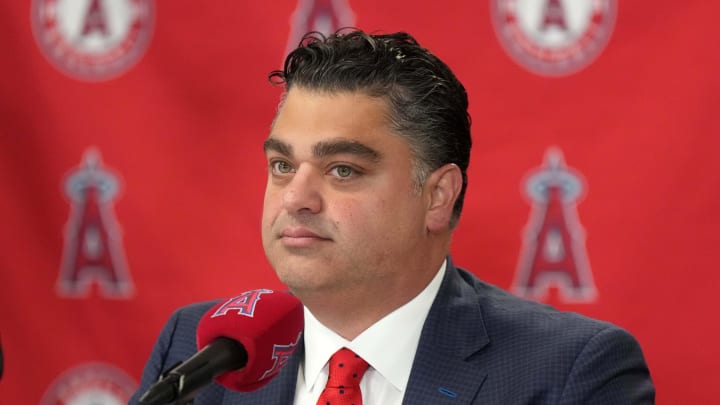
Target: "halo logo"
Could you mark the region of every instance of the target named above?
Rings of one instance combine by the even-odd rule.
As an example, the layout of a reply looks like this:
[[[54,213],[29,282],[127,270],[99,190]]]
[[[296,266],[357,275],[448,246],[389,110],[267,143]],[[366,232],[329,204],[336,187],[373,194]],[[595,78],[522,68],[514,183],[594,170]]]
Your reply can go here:
[[[58,69],[67,75],[76,79],[90,81],[98,81],[107,80],[121,75],[138,62],[148,46],[154,23],[154,0],[33,0],[31,13],[33,32],[36,40],[45,57]]]
[[[122,405],[127,404],[133,393],[137,388],[136,382],[121,370],[109,364],[88,363],[66,371],[55,380],[46,392],[41,401],[40,405]]]
[[[532,208],[529,221],[525,228],[519,264],[512,287],[513,292],[524,297],[537,300],[544,299],[550,286],[559,288],[560,298],[568,302],[592,302],[597,294],[589,264],[585,243],[585,234],[577,214],[576,204],[584,194],[584,182],[580,174],[565,165],[562,153],[558,148],[549,148],[545,155],[544,166],[531,173],[525,182],[525,191],[532,204]]]
[[[594,61],[600,54],[610,39],[614,26],[617,7],[616,0],[491,0],[491,14],[495,31],[504,49],[514,61],[529,71],[544,76],[564,76],[578,72]]]

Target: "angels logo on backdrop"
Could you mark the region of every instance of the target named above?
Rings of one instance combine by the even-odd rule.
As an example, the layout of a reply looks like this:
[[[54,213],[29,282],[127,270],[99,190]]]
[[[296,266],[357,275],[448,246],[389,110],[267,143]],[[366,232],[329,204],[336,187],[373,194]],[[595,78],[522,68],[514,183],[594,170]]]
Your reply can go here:
[[[557,148],[549,148],[546,153],[544,165],[530,174],[524,183],[524,190],[532,204],[530,218],[524,232],[519,264],[511,290],[521,296],[536,300],[544,300],[551,286],[557,288],[561,299],[567,302],[593,302],[597,295],[585,245],[585,233],[577,215],[576,205],[584,193],[584,181],[580,174],[565,165],[562,152]]]
[[[66,297],[84,297],[88,295],[93,282],[97,283],[103,296],[111,298],[130,298],[133,294],[133,283],[128,274],[123,246],[121,241],[120,228],[113,210],[113,204],[120,190],[118,177],[103,167],[98,150],[91,148],[85,152],[81,165],[67,176],[64,183],[64,190],[71,204],[70,218],[65,228],[65,243],[61,269],[57,283],[58,295]]]
[[[291,29],[285,54],[286,55],[296,48],[305,34],[311,31],[317,31],[327,35],[332,33],[341,28],[354,26],[355,22],[355,16],[347,0],[299,0],[297,7],[291,18]]]
[[[131,396],[138,387],[136,382],[123,371],[110,364],[94,363],[88,363],[69,369],[56,378],[45,393],[40,403],[42,405],[116,405],[127,404]]]
[[[617,0],[491,0],[491,14],[495,31],[503,47],[512,59],[527,70],[543,76],[562,76],[576,73],[590,64],[600,55],[610,39],[614,26],[617,10]]]
[[[149,44],[154,22],[154,4],[152,0],[33,0],[31,12],[33,32],[40,49],[52,65],[70,77],[88,81],[99,81],[114,78],[124,73],[138,62]]]

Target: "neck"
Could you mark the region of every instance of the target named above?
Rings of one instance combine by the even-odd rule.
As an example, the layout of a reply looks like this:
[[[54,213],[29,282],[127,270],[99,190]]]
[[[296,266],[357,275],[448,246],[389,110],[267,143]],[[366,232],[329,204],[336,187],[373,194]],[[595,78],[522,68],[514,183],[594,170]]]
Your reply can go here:
[[[352,341],[364,331],[387,315],[410,301],[426,288],[436,274],[445,259],[445,253],[435,260],[425,262],[424,267],[419,267],[414,271],[405,271],[406,277],[399,279],[384,279],[379,281],[374,288],[330,291],[293,291],[303,302],[303,303],[322,324],[347,340]]]

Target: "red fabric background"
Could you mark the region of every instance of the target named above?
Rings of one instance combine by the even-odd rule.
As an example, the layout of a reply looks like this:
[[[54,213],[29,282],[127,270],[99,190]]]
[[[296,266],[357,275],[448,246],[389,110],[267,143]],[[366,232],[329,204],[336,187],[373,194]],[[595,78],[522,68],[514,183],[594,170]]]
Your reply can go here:
[[[0,382],[0,404],[38,403],[59,375],[77,365],[96,362],[111,364],[137,381],[159,330],[174,308],[194,301],[231,296],[252,288],[281,288],[262,252],[259,227],[266,168],[261,148],[281,92],[267,83],[266,74],[280,66],[292,30],[291,18],[299,2],[156,0],[151,43],[136,65],[112,80],[89,82],[64,75],[47,60],[33,35],[30,2],[4,2],[0,7],[0,298],[0,336],[5,357],[5,374]],[[631,331],[642,344],[658,391],[658,403],[709,403],[719,397],[720,328],[715,311],[720,279],[718,272],[720,232],[720,99],[719,4],[707,1],[646,1],[621,2],[607,47],[589,66],[565,77],[535,75],[507,55],[493,27],[489,1],[350,0],[355,25],[369,31],[408,31],[447,62],[469,90],[474,142],[465,211],[452,248],[455,262],[503,288],[511,289],[531,208],[523,189],[526,176],[541,166],[548,147],[560,147],[568,166],[584,176],[585,198],[577,203],[577,215],[586,233],[586,250],[598,295],[592,303],[567,303],[552,290],[545,302],[613,322]],[[56,292],[71,205],[62,188],[90,146],[99,151],[104,167],[118,177],[122,190],[111,206],[121,232],[121,246],[135,290],[129,298],[107,298],[95,284],[87,297],[65,298]]]

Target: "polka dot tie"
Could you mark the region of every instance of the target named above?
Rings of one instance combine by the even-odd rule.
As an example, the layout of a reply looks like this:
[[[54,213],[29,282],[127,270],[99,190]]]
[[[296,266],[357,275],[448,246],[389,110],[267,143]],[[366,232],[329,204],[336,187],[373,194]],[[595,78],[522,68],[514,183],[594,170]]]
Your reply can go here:
[[[362,405],[362,397],[359,384],[365,372],[369,366],[367,362],[350,350],[346,348],[342,348],[335,353],[330,359],[329,364],[329,377],[325,388],[319,398],[317,405]]]

